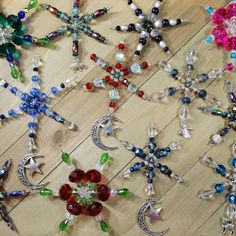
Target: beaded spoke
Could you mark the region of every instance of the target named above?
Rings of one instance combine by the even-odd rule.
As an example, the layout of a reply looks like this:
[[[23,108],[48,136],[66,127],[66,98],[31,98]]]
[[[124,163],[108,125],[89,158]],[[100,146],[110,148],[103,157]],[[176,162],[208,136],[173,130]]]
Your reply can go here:
[[[186,55],[186,59],[187,63],[185,67],[185,73],[181,75],[177,69],[173,68],[170,64],[165,61],[160,61],[160,67],[179,83],[179,86],[175,87],[168,87],[161,91],[153,95],[153,100],[157,102],[161,101],[166,97],[170,97],[180,95],[181,100],[182,104],[179,111],[180,129],[178,133],[186,139],[191,138],[191,132],[190,134],[191,129],[188,124],[188,122],[191,118],[190,113],[188,108],[192,101],[191,95],[197,98],[200,98],[206,102],[208,102],[211,104],[219,106],[218,100],[214,97],[209,95],[205,89],[199,89],[198,86],[203,83],[206,83],[209,79],[214,80],[222,75],[222,70],[218,68],[215,68],[208,73],[199,74],[195,76],[193,75],[194,69],[194,64],[197,59],[197,57],[194,51],[189,51]]]
[[[209,106],[201,107],[202,110],[207,113],[215,116],[219,116],[224,119],[226,120],[226,126],[218,131],[218,133],[213,135],[210,142],[212,144],[217,144],[222,142],[223,141],[223,137],[231,130],[232,130],[236,131],[236,96],[234,92],[234,88],[231,82],[227,80],[226,83],[226,90],[228,94],[229,100],[231,104],[231,105],[226,113],[212,106]]]
[[[159,13],[161,4],[162,4],[162,0],[159,0],[155,1],[155,5],[152,9],[150,13],[151,14],[145,15],[142,10],[142,9],[137,6],[132,0],[128,0],[128,4],[134,12],[138,19],[138,23],[131,23],[127,25],[123,25],[121,26],[119,25],[115,27],[115,30],[120,31],[124,31],[135,32],[133,31],[140,33],[139,43],[138,44],[135,52],[135,56],[140,56],[142,53],[143,48],[147,45],[149,39],[151,39],[157,43],[159,44],[160,48],[164,50],[164,52],[169,53],[170,53],[169,47],[167,45],[163,39],[161,35],[160,30],[164,28],[174,27],[181,24],[185,22],[183,19],[175,19],[167,20],[169,19],[164,19],[160,20],[156,18]]]

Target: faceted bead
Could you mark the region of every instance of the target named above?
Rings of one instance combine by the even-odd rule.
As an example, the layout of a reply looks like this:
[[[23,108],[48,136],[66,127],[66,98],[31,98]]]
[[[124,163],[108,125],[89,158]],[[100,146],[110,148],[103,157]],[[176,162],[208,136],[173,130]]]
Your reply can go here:
[[[16,68],[12,68],[11,70],[11,74],[14,79],[16,79],[20,77],[20,73],[18,69]]]
[[[205,90],[200,90],[198,93],[198,97],[201,98],[205,98],[207,95],[207,91]]]
[[[66,153],[63,152],[61,157],[64,162],[68,165],[72,165],[72,160],[70,159],[70,155]]]
[[[228,201],[233,204],[236,204],[236,195],[234,194],[229,194],[228,197]]]
[[[70,200],[72,201],[68,201],[67,204],[67,208],[68,212],[72,214],[73,215],[77,215],[81,214],[82,210],[82,207],[78,202],[74,201]]]
[[[222,165],[218,165],[216,168],[216,172],[221,175],[224,176],[226,175],[226,168]]]
[[[17,16],[13,15],[9,15],[7,18],[7,20],[9,24],[12,28],[20,30],[22,26],[22,23]]]
[[[109,159],[109,154],[107,153],[103,153],[101,156],[100,160],[100,164],[102,164],[102,165],[108,162],[110,158]]]
[[[65,184],[64,185],[63,184],[59,190],[59,197],[63,200],[67,200],[71,197],[72,193],[72,190],[70,186],[71,185]]]
[[[81,181],[84,176],[85,172],[84,171],[80,169],[75,169],[77,170],[72,171],[69,176],[69,181],[73,183],[77,183]]]
[[[102,201],[107,201],[110,195],[110,190],[108,186],[106,185],[101,184],[101,185],[98,186],[97,191],[98,198]]]
[[[61,231],[65,231],[67,229],[69,221],[66,219],[62,221],[59,225],[59,230]]]
[[[7,27],[6,26],[8,23],[6,17],[3,13],[0,13],[0,23],[3,27]]]
[[[231,160],[231,164],[235,169],[236,167],[236,157]]]
[[[234,69],[234,65],[232,63],[228,63],[225,67],[226,70],[230,72],[232,72]]]
[[[87,211],[88,215],[92,216],[96,216],[100,214],[103,208],[102,204],[98,202],[93,202],[92,204],[87,207]]]
[[[38,1],[36,0],[30,0],[29,5],[28,3],[28,8],[31,9],[32,9],[39,6]]]
[[[101,176],[100,172],[96,171],[98,170],[93,169],[91,170],[89,170],[85,175],[86,179],[94,183],[99,183],[101,180]]]
[[[49,46],[50,45],[50,41],[48,39],[44,38],[40,39],[37,39],[37,44],[39,44],[41,46]]]
[[[52,190],[46,188],[42,188],[44,189],[41,189],[39,193],[40,193],[41,196],[47,196],[52,195]]]
[[[215,191],[218,193],[223,193],[225,190],[225,188],[223,184],[215,184]]]
[[[0,56],[4,56],[5,57],[9,54],[14,54],[14,53],[16,50],[15,46],[11,43],[6,43],[1,45],[0,46]]]
[[[105,221],[101,220],[100,223],[100,227],[103,232],[108,233],[111,231],[110,227]]]
[[[131,195],[131,191],[130,193],[129,189],[125,188],[118,190],[117,194],[121,196],[127,197]]]

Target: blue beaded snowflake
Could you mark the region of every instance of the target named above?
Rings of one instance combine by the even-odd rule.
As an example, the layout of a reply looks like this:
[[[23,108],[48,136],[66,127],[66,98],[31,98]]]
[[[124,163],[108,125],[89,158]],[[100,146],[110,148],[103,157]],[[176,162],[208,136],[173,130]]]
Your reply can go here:
[[[39,71],[40,57],[35,56],[33,60],[33,72],[32,81],[33,85],[29,92],[29,93],[21,91],[20,89],[11,85],[4,80],[0,78],[0,84],[4,89],[8,89],[11,93],[20,98],[21,102],[19,107],[11,109],[7,112],[0,115],[0,120],[1,122],[16,118],[24,113],[32,118],[28,124],[29,132],[29,153],[36,149],[35,141],[36,135],[37,124],[39,117],[43,114],[58,122],[63,124],[67,126],[71,130],[76,128],[75,124],[69,122],[49,107],[48,104],[54,96],[60,96],[61,91],[65,89],[68,84],[72,83],[74,78],[72,79],[68,79],[65,83],[61,83],[59,87],[52,87],[48,93],[42,92],[40,88],[41,82],[38,71]]]
[[[145,152],[143,148],[138,148],[129,143],[125,141],[121,141],[124,147],[131,152],[137,157],[142,160],[141,162],[137,162],[133,164],[130,168],[121,174],[122,177],[129,177],[131,173],[138,172],[143,172],[146,176],[147,181],[147,185],[146,192],[148,196],[154,195],[153,181],[157,171],[171,178],[173,181],[182,182],[182,178],[177,175],[166,165],[163,165],[158,161],[166,157],[173,151],[180,148],[180,142],[177,141],[170,144],[168,147],[162,148],[157,147],[155,139],[156,133],[157,133],[156,128],[152,127],[149,130],[148,152]]]
[[[221,233],[225,233],[228,231],[232,234],[234,234],[234,228],[235,224],[234,222],[236,218],[236,145],[234,142],[233,147],[233,156],[231,160],[230,159],[230,163],[232,170],[227,170],[225,166],[221,164],[217,164],[211,157],[203,157],[203,163],[207,166],[215,170],[215,172],[225,178],[227,180],[223,183],[217,183],[213,185],[210,189],[205,190],[201,190],[198,195],[199,198],[206,200],[211,199],[217,194],[224,195],[226,201],[229,205],[226,210],[226,216],[228,217],[224,217],[223,216],[221,225],[222,229]]]

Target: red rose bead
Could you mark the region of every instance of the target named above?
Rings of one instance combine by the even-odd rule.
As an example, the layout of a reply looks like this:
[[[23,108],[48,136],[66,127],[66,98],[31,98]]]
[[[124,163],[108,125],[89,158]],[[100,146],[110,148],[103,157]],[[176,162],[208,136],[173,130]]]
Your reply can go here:
[[[105,76],[105,81],[108,82],[112,79],[111,78],[108,74],[108,76]]]
[[[88,82],[89,83],[85,83],[87,84],[85,85],[87,90],[92,90],[93,86],[92,83]]]
[[[82,207],[78,202],[74,201],[68,201],[67,204],[67,208],[68,212],[72,214],[73,215],[78,215],[82,213]]]
[[[115,108],[116,106],[117,105],[113,102],[110,102],[109,105],[111,108]]]
[[[130,73],[129,72],[128,69],[124,69],[123,71],[123,75],[126,76]]]
[[[100,214],[103,208],[102,204],[98,202],[93,202],[92,204],[87,207],[87,211],[88,215],[92,216],[96,216]]]
[[[85,172],[84,171],[80,169],[75,169],[77,170],[72,171],[69,176],[69,181],[73,183],[77,183],[81,181],[84,176]]]
[[[113,87],[118,87],[119,85],[119,83],[115,81],[113,81],[112,84]]]
[[[109,74],[112,70],[112,67],[110,66],[108,66],[106,70]]]
[[[70,186],[71,185],[65,184],[64,185],[63,184],[59,190],[59,195],[60,199],[64,200],[68,200],[71,196],[72,194],[72,190]]]
[[[144,96],[144,92],[143,91],[139,91],[138,94],[139,97],[143,97]]]
[[[122,64],[118,63],[115,65],[116,70],[117,69],[121,69],[122,68]]]
[[[118,45],[119,50],[120,49],[121,50],[125,49],[125,44],[121,43]]]
[[[96,171],[98,170],[93,169],[91,170],[89,170],[85,175],[86,179],[94,183],[99,183],[101,180],[101,176],[100,172]]]
[[[107,201],[110,195],[110,190],[108,186],[106,185],[101,184],[101,185],[98,186],[97,190],[97,194],[98,198],[102,201]]]
[[[97,57],[96,54],[91,54],[90,57],[91,60],[95,61]]]
[[[144,69],[148,68],[149,64],[147,62],[143,62],[142,64],[143,68]]]

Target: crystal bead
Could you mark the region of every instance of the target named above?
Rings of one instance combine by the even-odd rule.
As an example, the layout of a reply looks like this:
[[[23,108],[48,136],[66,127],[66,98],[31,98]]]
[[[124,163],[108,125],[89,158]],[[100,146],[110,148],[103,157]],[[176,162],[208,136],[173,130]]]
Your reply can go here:
[[[149,196],[151,196],[155,194],[155,193],[154,189],[153,184],[148,184],[146,188],[145,189],[146,194]]]
[[[102,68],[106,66],[107,62],[106,64],[106,61],[100,58],[99,58],[96,63],[97,63],[98,66]]]
[[[99,183],[101,180],[101,176],[100,172],[96,171],[98,170],[93,169],[88,171],[87,172],[85,175],[86,179],[92,182],[93,183]]]
[[[130,68],[133,73],[137,74],[141,72],[141,67],[138,63],[134,63],[136,64],[133,64]]]
[[[99,200],[103,201],[107,201],[110,196],[110,190],[108,186],[103,184],[99,184],[101,185],[98,185],[97,191],[97,195],[99,199]]]
[[[136,89],[138,88],[131,84],[128,85],[128,90],[132,93],[136,93],[138,89]]]
[[[232,81],[226,80],[225,85],[225,90],[227,93],[231,93],[234,91],[234,87],[231,82]]]
[[[103,79],[98,78],[94,80],[93,83],[94,86],[100,88],[104,88],[105,86]]]
[[[65,184],[61,186],[59,190],[59,195],[60,199],[65,200],[67,200],[71,197],[72,193],[72,188],[69,186],[71,185]]]
[[[126,170],[126,171],[120,173],[119,176],[122,178],[129,178],[130,176],[131,171],[130,170]]]
[[[210,79],[214,79],[220,77],[222,77],[222,74],[223,72],[221,68],[217,68],[213,69],[210,73],[209,71],[208,75]]]
[[[181,106],[179,114],[179,118],[184,121],[191,119],[190,113],[187,105],[182,105],[184,106]]]
[[[124,61],[125,58],[124,53],[120,52],[117,52],[115,55],[116,60],[119,61]]]
[[[96,170],[100,172],[102,172],[104,168],[104,165],[103,165],[99,163],[97,163],[95,167]]]
[[[96,216],[100,214],[103,208],[102,204],[98,202],[94,202],[90,205],[89,205],[87,209],[88,215],[92,216]]]
[[[112,89],[111,91],[110,89],[109,96],[110,98],[116,100],[120,99],[120,95],[118,90],[116,89]]]
[[[110,191],[111,196],[116,196],[117,194],[117,189],[112,188]]]
[[[192,136],[190,132],[190,130],[192,129],[188,128],[187,124],[186,124],[182,122],[181,125],[179,132],[179,134],[185,138],[186,139],[190,139]]]
[[[104,219],[103,218],[102,214],[98,214],[100,215],[95,216],[95,220],[98,222],[99,222]]]
[[[161,91],[157,93],[156,93],[152,96],[153,100],[153,101],[158,102],[159,102],[164,99],[164,98],[168,96],[168,90],[163,90],[165,91]]]
[[[169,146],[171,150],[176,150],[181,148],[181,142],[179,141],[175,141],[177,142],[172,142]]]
[[[213,189],[209,189],[211,190],[203,190],[199,192],[198,197],[204,199],[205,200],[209,199],[213,197],[215,193],[215,190]]]
[[[229,219],[234,220],[236,219],[236,205],[234,204],[230,204],[227,209],[226,212],[226,213],[229,218]]]
[[[150,138],[154,138],[157,134],[158,132],[156,127],[150,127],[148,131],[148,134]]]
[[[76,125],[74,123],[70,122],[65,122],[66,127],[70,130],[75,130],[76,129]]]
[[[213,160],[213,158],[205,156],[202,158],[202,160],[203,164],[207,166],[212,168],[216,168],[217,167],[217,163]]]
[[[170,177],[171,177],[172,180],[179,183],[183,183],[183,179],[181,177],[174,173],[172,173]]]
[[[218,134],[216,134],[212,136],[212,141],[214,144],[218,144],[222,142],[222,137]]]
[[[198,59],[196,54],[194,50],[192,50],[186,53],[186,59],[188,64],[194,64],[197,60]]]
[[[160,67],[162,67],[165,72],[169,72],[169,74],[172,70],[172,66],[165,61],[160,61],[159,63]]]
[[[31,9],[32,9],[39,6],[38,0],[30,0],[29,5],[28,3],[28,8]]]
[[[40,56],[36,54],[33,58],[32,61],[33,67],[39,67],[43,64],[42,63]]]

